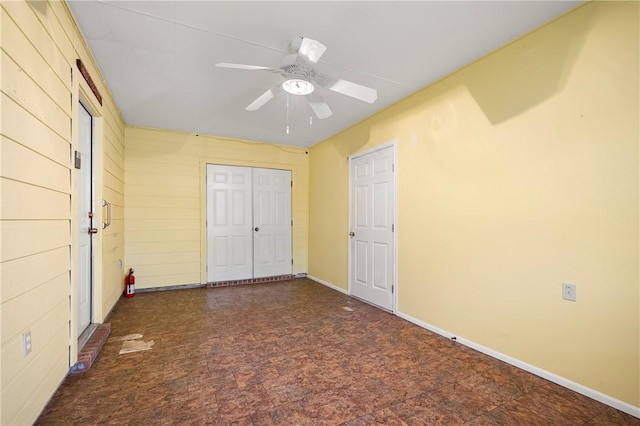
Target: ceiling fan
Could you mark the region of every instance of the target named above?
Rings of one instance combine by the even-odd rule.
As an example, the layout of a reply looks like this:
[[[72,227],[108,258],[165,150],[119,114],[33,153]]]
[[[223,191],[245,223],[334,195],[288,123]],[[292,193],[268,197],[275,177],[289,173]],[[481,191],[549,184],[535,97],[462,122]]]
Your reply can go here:
[[[217,63],[216,67],[260,71],[266,71],[276,73],[282,76],[284,81],[269,89],[261,95],[246,107],[246,111],[255,111],[259,109],[272,99],[282,90],[293,95],[303,96],[313,93],[312,97],[309,101],[310,107],[319,119],[323,119],[332,115],[331,109],[315,88],[319,87],[328,89],[368,103],[373,103],[377,98],[377,90],[359,84],[325,75],[316,72],[314,66],[322,56],[327,48],[318,41],[303,37],[296,37],[289,43],[291,54],[285,56],[280,67],[276,68],[262,66],[227,63]]]

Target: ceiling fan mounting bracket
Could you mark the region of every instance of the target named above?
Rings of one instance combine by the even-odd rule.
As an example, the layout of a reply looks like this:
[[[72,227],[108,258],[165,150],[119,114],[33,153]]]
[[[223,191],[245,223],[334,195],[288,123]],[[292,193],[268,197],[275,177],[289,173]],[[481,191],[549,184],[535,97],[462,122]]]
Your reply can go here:
[[[299,36],[298,37],[294,37],[289,43],[289,51],[292,53],[297,54],[302,44],[303,37]]]

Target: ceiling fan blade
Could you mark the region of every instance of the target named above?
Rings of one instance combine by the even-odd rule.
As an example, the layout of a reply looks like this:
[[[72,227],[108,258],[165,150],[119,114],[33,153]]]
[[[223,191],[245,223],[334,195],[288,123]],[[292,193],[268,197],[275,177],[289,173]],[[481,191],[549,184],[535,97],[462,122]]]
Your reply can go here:
[[[248,111],[255,111],[259,109],[272,99],[275,95],[276,91],[279,86],[277,86],[268,90],[261,95],[249,105],[245,109]]]
[[[217,62],[216,67],[225,68],[239,69],[250,70],[261,70],[274,71],[278,71],[280,70],[274,68],[262,66],[250,65],[230,63],[218,63]]]
[[[351,82],[346,80],[338,79],[337,81],[328,87],[331,90],[360,100],[369,103],[373,103],[377,98],[377,90]]]
[[[317,117],[320,119],[328,118],[332,115],[332,111],[328,105],[324,100],[317,92],[312,95],[312,100],[309,101],[310,106]]]
[[[298,54],[303,56],[307,59],[313,63],[317,63],[324,53],[326,51],[327,47],[321,43],[315,40],[307,38],[302,38],[302,42],[298,51]]]

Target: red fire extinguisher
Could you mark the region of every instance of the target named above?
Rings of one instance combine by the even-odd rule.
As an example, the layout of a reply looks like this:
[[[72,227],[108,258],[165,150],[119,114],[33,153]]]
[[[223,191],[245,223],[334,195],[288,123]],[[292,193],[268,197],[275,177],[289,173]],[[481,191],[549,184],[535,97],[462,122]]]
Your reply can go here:
[[[125,285],[124,296],[128,298],[134,297],[135,293],[135,282],[134,269],[130,267],[129,274],[126,276],[125,281]]]

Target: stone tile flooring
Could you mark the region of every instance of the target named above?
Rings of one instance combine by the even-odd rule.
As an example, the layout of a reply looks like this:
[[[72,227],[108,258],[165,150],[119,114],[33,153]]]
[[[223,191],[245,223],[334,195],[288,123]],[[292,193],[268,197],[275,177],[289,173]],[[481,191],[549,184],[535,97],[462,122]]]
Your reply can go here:
[[[137,294],[133,299],[121,299],[110,318],[112,333],[93,366],[87,373],[68,376],[35,424],[110,424],[321,425],[563,425],[640,425],[640,420],[482,354],[307,279],[284,282],[220,288],[204,288]],[[119,355],[123,335],[142,333],[141,341],[155,341],[151,350]]]

